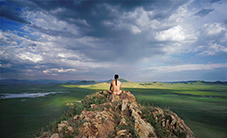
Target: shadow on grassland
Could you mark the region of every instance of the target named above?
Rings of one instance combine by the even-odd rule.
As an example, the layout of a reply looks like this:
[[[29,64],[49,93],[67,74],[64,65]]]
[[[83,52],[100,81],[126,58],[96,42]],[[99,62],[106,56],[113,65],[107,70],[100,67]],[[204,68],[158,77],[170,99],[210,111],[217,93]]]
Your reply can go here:
[[[4,87],[1,92],[7,92],[22,93],[27,92],[25,93],[45,92],[66,91],[70,91],[67,93],[59,93],[52,95],[48,95],[43,97],[31,98],[21,98],[5,99],[1,99],[1,106],[0,104],[1,110],[1,137],[11,137],[18,138],[25,137],[31,137],[31,134],[35,132],[41,128],[49,124],[49,123],[59,119],[59,117],[63,114],[65,109],[68,108],[65,103],[72,102],[83,99],[87,95],[95,91],[93,90],[82,88],[69,88],[63,87],[58,84],[51,84],[49,85],[32,85],[14,86],[16,87],[8,86]]]

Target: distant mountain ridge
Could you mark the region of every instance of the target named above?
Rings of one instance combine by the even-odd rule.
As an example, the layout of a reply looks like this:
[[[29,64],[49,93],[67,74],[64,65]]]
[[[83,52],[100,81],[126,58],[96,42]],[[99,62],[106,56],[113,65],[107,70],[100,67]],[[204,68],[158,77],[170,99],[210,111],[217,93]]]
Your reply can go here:
[[[104,81],[86,80],[54,80],[44,79],[32,80],[24,79],[26,80],[14,79],[2,79],[1,81],[0,79],[0,84],[1,86],[8,85],[24,85],[41,84],[68,84],[85,85],[90,85],[100,83],[106,82],[104,83],[109,83],[114,80],[112,79]],[[214,84],[227,85],[227,81],[218,81],[212,82],[197,80],[193,80],[191,81],[182,81],[164,82],[151,82],[154,83],[177,83],[194,84]],[[131,82],[131,81],[121,78],[118,80],[124,83],[125,82]],[[148,81],[146,82],[140,82],[143,83],[152,83]]]

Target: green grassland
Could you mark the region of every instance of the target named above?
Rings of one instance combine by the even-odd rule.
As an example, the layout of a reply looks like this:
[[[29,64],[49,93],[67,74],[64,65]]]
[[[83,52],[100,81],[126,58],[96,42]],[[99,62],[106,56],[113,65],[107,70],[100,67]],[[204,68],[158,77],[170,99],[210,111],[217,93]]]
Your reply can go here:
[[[123,82],[122,90],[126,90],[131,92],[136,96],[139,103],[146,105],[158,106],[164,108],[169,108],[180,116],[191,129],[197,138],[223,138],[227,136],[227,85],[209,84],[198,82],[190,83],[186,84],[182,83],[165,83],[153,82],[147,83],[127,82]],[[109,89],[109,83],[97,83],[99,84],[89,85],[55,84],[43,85],[25,85],[5,86],[1,87],[1,92],[5,93],[46,92],[68,91],[70,93],[59,93],[52,95],[48,95],[44,97],[30,98],[1,99],[1,133],[2,137],[32,137],[32,134],[44,126],[58,119],[68,107],[65,103],[74,102],[83,99],[86,95],[96,91]],[[22,99],[26,99],[23,103]]]

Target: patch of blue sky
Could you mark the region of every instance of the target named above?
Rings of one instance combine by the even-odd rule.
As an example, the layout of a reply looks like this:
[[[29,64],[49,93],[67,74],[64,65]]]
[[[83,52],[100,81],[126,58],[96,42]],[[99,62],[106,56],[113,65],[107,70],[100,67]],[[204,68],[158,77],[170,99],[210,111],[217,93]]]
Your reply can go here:
[[[1,22],[0,27],[1,30],[5,31],[9,30],[12,31],[16,31],[16,34],[21,37],[25,37],[25,36],[30,39],[34,40],[38,40],[41,36],[41,35],[34,34],[36,31],[37,33],[37,31],[31,28],[29,28],[29,31],[25,31],[23,27],[26,25],[13,21],[0,17]]]
[[[6,0],[0,0],[0,6],[3,5],[7,5],[11,6],[13,4],[7,3],[6,4]]]
[[[22,12],[23,12],[21,8],[15,7],[14,9],[17,11]]]
[[[6,31],[7,30],[11,30],[11,31],[15,30],[20,31],[24,31],[22,28],[24,25],[20,23],[13,21],[9,20],[5,18],[0,17],[1,22],[0,26],[1,30]]]

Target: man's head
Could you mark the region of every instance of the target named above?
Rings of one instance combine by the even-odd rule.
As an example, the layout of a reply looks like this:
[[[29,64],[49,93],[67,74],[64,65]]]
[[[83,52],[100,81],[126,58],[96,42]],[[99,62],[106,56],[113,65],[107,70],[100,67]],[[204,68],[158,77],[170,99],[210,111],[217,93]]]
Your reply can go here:
[[[117,73],[114,77],[116,79],[120,78],[119,77]]]

